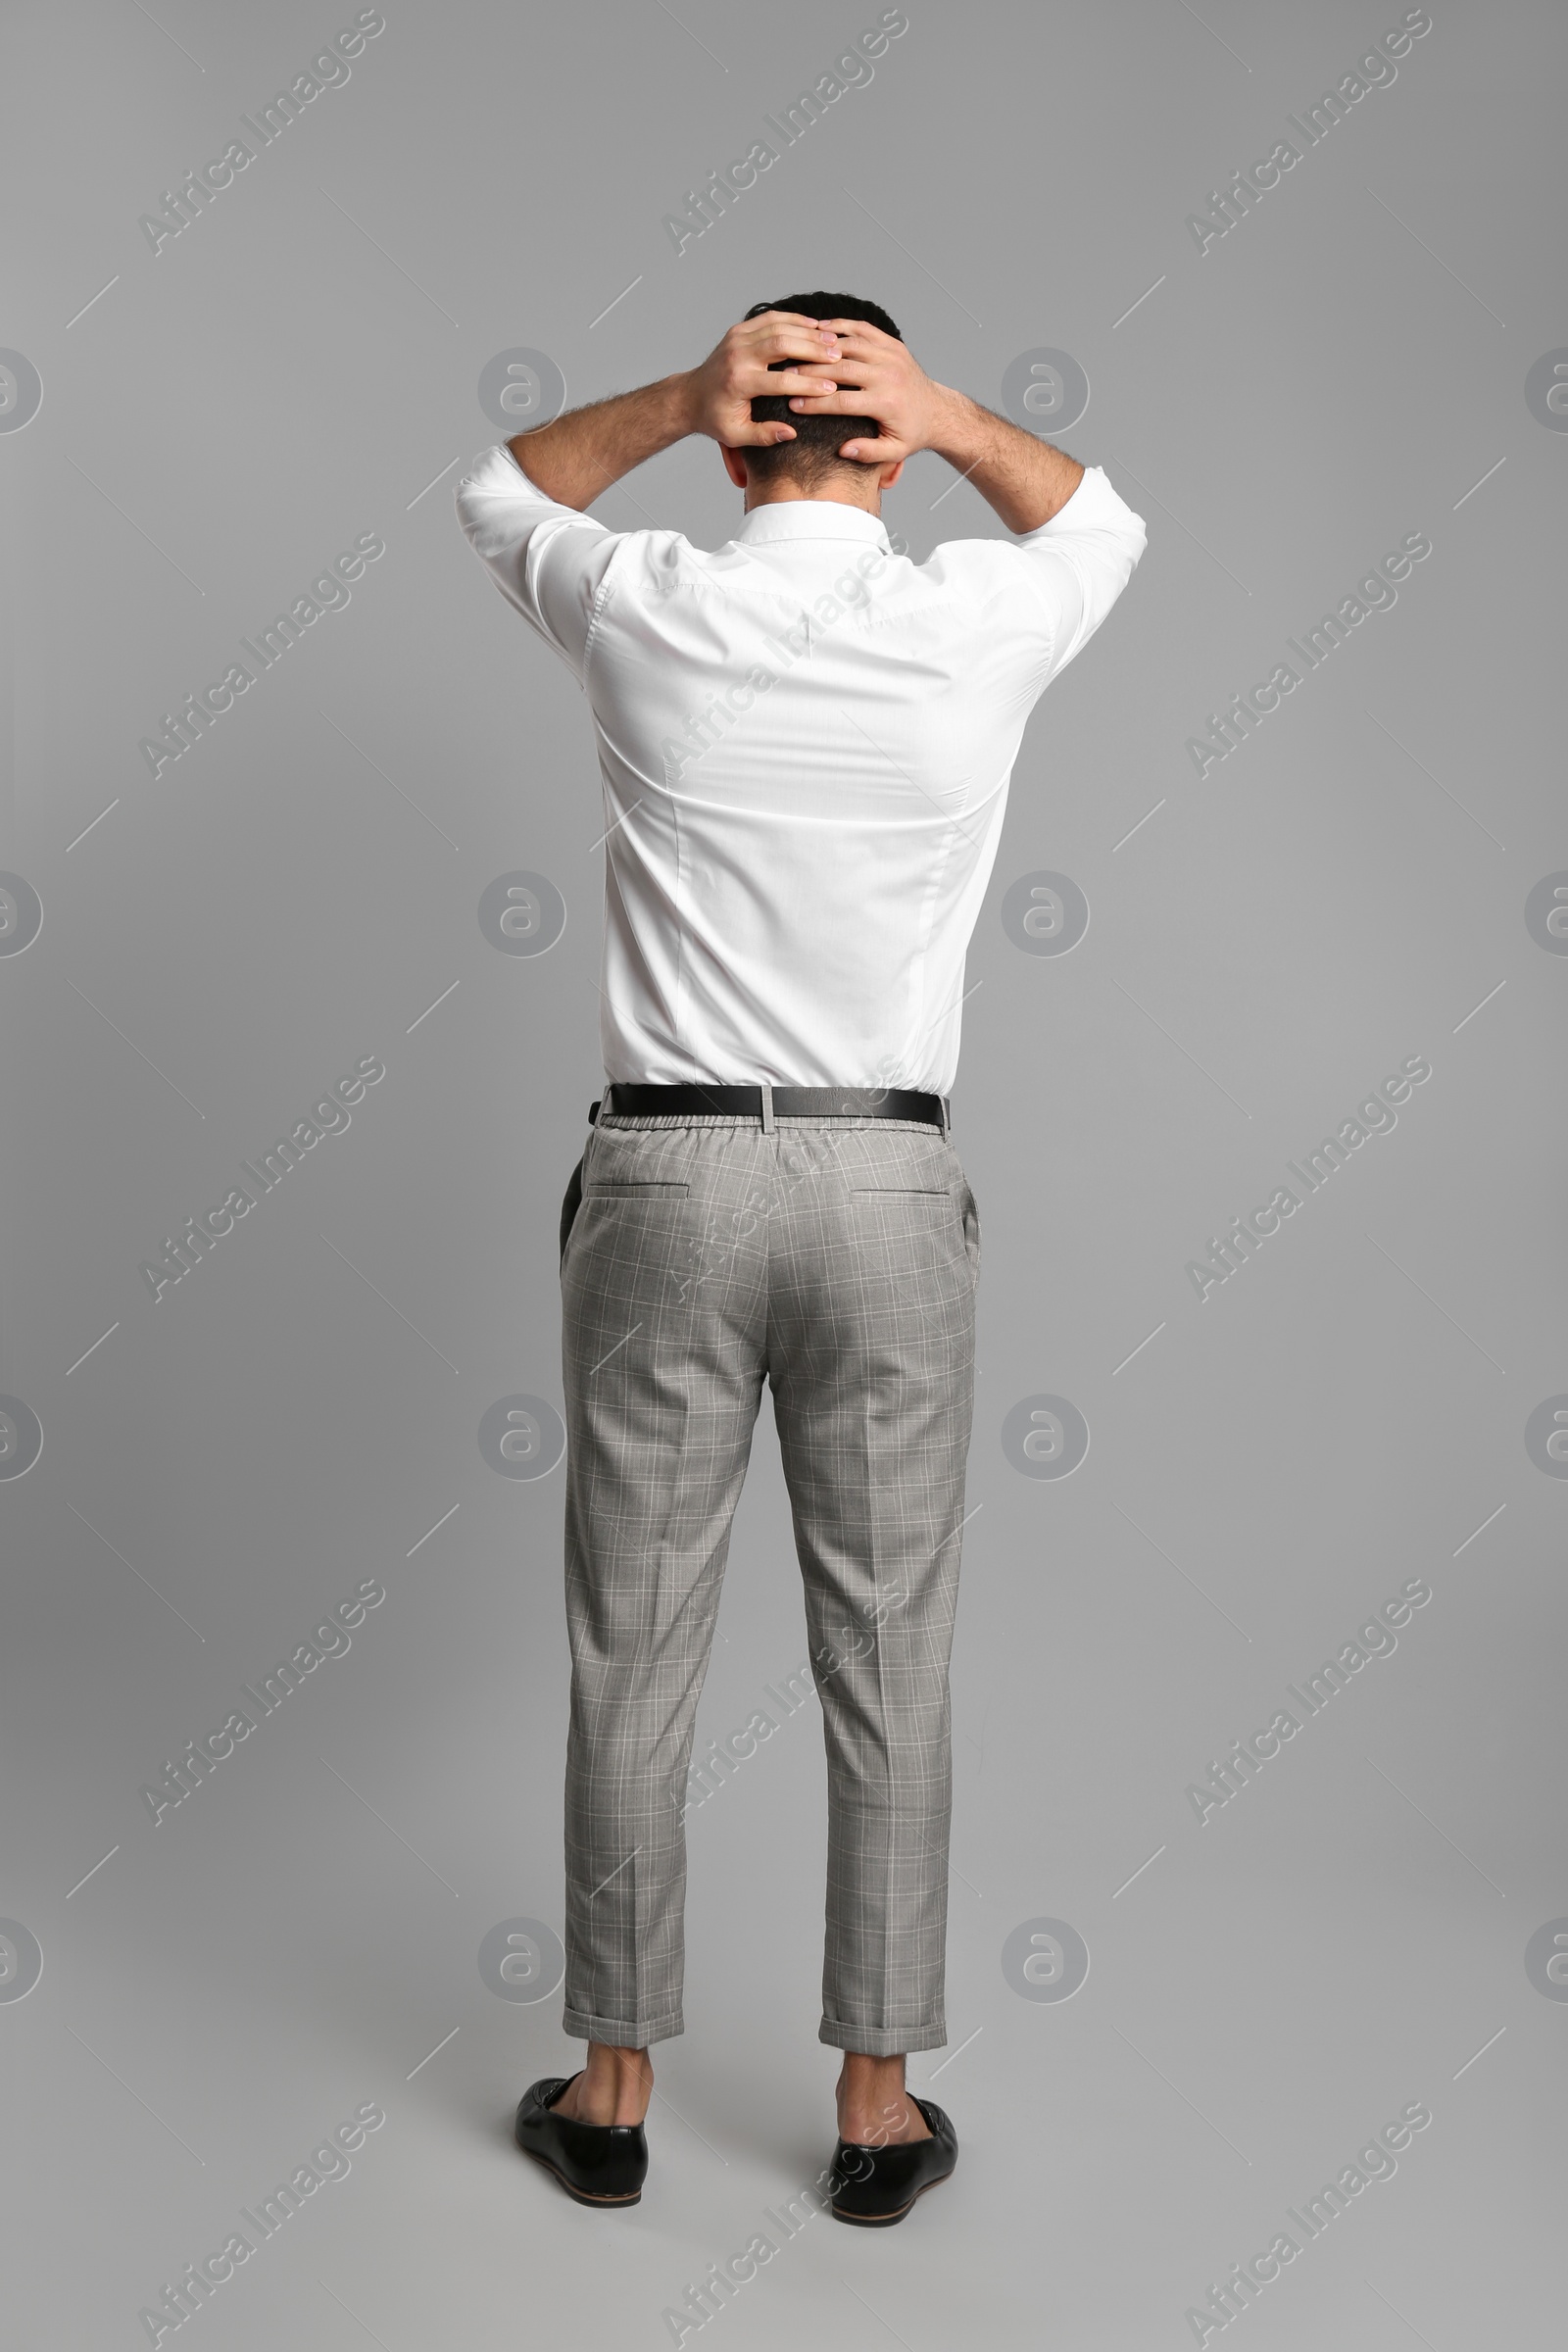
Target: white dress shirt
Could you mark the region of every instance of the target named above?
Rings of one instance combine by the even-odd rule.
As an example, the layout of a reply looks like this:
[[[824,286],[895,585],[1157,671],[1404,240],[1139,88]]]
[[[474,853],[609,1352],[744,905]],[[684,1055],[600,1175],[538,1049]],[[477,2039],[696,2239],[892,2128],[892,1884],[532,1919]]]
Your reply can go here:
[[[671,529],[619,532],[540,493],[502,445],[483,453],[455,491],[459,522],[503,594],[570,667],[589,700],[603,783],[607,857],[600,1033],[609,1080],[908,1088],[948,1094],[957,1069],[965,954],[994,863],[1017,747],[1034,701],[1098,629],[1128,581],[1146,542],[1145,525],[1094,467],[1053,520],[1021,538],[950,541],[920,565],[893,553],[882,521],[831,497],[771,503],[749,512],[732,539],[710,554]]]

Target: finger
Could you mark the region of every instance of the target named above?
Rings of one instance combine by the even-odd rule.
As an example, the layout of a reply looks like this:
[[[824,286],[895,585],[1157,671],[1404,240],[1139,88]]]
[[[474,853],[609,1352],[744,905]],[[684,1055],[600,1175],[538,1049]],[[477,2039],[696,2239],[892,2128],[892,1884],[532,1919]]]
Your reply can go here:
[[[843,332],[829,348],[836,356],[854,360],[864,368],[896,366],[898,362],[896,356],[901,347],[891,345],[890,339],[884,337],[879,345],[852,332]]]
[[[797,371],[810,366],[831,367],[838,357],[837,348],[818,343],[813,345],[797,344],[787,351],[775,351],[772,345],[764,345],[760,351],[737,356],[731,365],[730,375],[735,389],[746,383],[760,392],[777,391]]]
[[[835,332],[810,319],[762,318],[750,323],[755,330],[748,338],[756,348],[771,351],[781,356],[802,352],[815,353],[837,344],[838,338]]]
[[[770,325],[782,323],[794,326],[804,326],[814,329],[825,327],[827,323],[808,315],[775,311],[758,314],[756,318],[740,321],[736,331],[751,331],[755,329],[764,329]]]
[[[732,447],[770,446],[797,438],[794,427],[781,422],[758,424],[748,422],[736,428],[733,439],[725,444]]]
[[[825,379],[806,372],[804,367],[776,371],[760,370],[749,379],[754,387],[749,397],[787,397],[792,394],[807,395],[832,391],[838,389],[837,378]]]
[[[832,350],[797,362],[802,368],[827,368],[838,375],[840,382],[847,382],[852,373],[857,383],[869,390],[874,386],[888,387],[899,380],[869,353],[858,354],[842,345]]]
[[[791,410],[809,416],[865,416],[873,413],[865,406],[865,395],[860,387],[848,386],[829,392],[791,397],[790,404]]]
[[[838,337],[819,334],[772,334],[747,354],[750,360],[817,360],[831,358],[841,348]]]
[[[856,439],[842,445],[837,454],[849,462],[879,465],[892,463],[910,454],[908,446],[892,436],[879,436],[869,439]]]

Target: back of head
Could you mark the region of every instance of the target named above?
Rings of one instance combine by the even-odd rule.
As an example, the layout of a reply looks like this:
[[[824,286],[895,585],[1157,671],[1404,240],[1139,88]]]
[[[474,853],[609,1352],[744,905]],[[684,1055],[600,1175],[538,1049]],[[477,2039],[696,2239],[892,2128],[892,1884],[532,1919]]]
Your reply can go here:
[[[783,421],[795,427],[795,440],[767,446],[748,446],[744,452],[751,480],[769,483],[783,473],[809,492],[835,473],[863,474],[863,464],[839,458],[838,449],[850,439],[875,437],[879,428],[871,417],[841,415],[807,416],[789,409],[789,396],[754,398],[751,408],[753,422]],[[772,310],[820,319],[863,319],[894,338],[903,339],[891,316],[877,304],[848,294],[816,291],[755,304],[744,316],[750,319]],[[786,369],[797,364],[787,359],[770,364],[774,370]]]

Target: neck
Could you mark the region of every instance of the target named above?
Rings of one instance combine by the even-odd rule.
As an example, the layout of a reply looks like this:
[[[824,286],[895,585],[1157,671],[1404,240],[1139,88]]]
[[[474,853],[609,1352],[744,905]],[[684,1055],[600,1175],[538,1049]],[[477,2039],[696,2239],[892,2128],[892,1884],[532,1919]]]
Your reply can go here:
[[[768,504],[817,500],[826,500],[851,506],[879,518],[881,514],[881,491],[875,479],[864,481],[858,469],[825,476],[809,489],[786,474],[767,481],[748,482],[744,505],[747,514]]]

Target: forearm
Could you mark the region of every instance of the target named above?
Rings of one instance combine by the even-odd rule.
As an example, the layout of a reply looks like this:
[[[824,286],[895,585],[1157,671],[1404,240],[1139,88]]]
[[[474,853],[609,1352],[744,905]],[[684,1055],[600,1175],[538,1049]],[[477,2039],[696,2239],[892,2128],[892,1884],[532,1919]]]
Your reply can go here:
[[[675,374],[638,389],[563,415],[552,422],[512,438],[507,445],[523,472],[546,495],[561,504],[585,511],[602,492],[639,465],[697,429],[690,375]]]
[[[1070,498],[1084,475],[1083,466],[1046,442],[995,415],[961,393],[945,388],[937,433],[928,443],[978,490],[1008,527],[1018,533],[1033,531],[1051,519]]]

